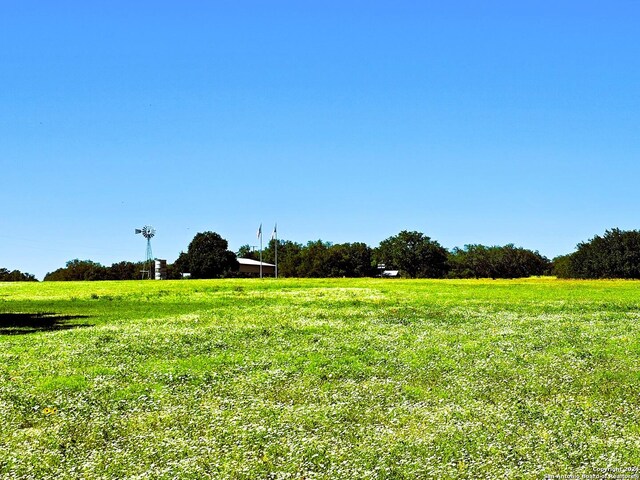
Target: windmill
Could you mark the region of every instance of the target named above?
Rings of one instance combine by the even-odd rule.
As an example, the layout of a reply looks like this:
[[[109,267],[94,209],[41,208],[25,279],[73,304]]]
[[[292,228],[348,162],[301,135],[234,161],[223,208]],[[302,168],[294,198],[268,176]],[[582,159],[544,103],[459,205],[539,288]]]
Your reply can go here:
[[[148,279],[150,277],[151,265],[153,261],[153,256],[151,246],[151,239],[155,234],[155,229],[151,226],[145,226],[140,229],[135,228],[135,234],[142,234],[143,237],[147,239],[146,258],[144,269],[146,269],[141,271],[142,279],[144,279],[146,274]]]

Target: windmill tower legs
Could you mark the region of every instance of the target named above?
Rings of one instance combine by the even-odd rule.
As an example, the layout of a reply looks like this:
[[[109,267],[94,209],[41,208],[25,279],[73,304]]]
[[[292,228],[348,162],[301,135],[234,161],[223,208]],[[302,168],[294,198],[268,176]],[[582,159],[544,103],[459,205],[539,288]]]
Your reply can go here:
[[[145,274],[147,279],[151,279],[150,274],[153,262],[153,257],[151,245],[150,238],[147,238],[146,258],[144,268],[141,272],[143,281],[145,278]]]
[[[147,240],[146,257],[145,263],[143,264],[143,268],[141,271],[142,279],[145,279],[145,274],[148,279],[151,279],[150,272],[151,274],[152,264],[154,259],[152,253],[150,240],[155,234],[155,230],[153,227],[146,225],[140,229],[136,228],[135,230],[135,234],[141,234]]]

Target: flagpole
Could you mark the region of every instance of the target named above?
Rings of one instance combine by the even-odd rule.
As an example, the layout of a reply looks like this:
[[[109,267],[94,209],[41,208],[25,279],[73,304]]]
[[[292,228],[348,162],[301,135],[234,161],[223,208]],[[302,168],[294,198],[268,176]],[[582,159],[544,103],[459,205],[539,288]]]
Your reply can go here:
[[[262,280],[263,276],[262,255],[262,237],[261,226],[260,229],[260,277]]]
[[[278,263],[277,252],[278,242],[277,227],[277,223],[274,228],[275,240],[275,277],[277,280],[278,276]]]

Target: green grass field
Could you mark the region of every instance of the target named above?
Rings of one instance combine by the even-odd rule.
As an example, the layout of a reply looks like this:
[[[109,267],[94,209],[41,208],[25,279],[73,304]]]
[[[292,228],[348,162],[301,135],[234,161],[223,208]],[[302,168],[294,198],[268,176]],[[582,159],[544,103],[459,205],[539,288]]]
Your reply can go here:
[[[640,282],[537,279],[506,281],[340,279],[336,280],[242,280],[0,284],[0,478],[74,479],[81,478],[385,479],[402,478],[542,478],[546,475],[640,474],[640,296]],[[45,312],[62,318],[37,315]]]

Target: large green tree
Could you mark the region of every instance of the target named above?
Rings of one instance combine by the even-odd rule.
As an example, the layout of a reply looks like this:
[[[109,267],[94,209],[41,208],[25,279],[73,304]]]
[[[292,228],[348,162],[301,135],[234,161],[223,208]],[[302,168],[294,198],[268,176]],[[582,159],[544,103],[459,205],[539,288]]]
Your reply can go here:
[[[196,234],[189,246],[186,254],[190,272],[193,278],[218,278],[229,275],[230,273],[238,270],[238,264],[235,254],[228,250],[228,242],[217,233],[209,231]]]
[[[375,251],[375,260],[386,265],[387,269],[392,268],[399,269],[403,275],[412,278],[443,278],[448,272],[447,259],[447,250],[436,241],[418,231],[402,231],[397,235],[383,240]]]
[[[577,249],[570,257],[570,273],[572,277],[581,278],[640,278],[640,230],[623,231],[615,227],[614,229],[606,231],[603,236],[594,236],[591,240],[578,244]]]

